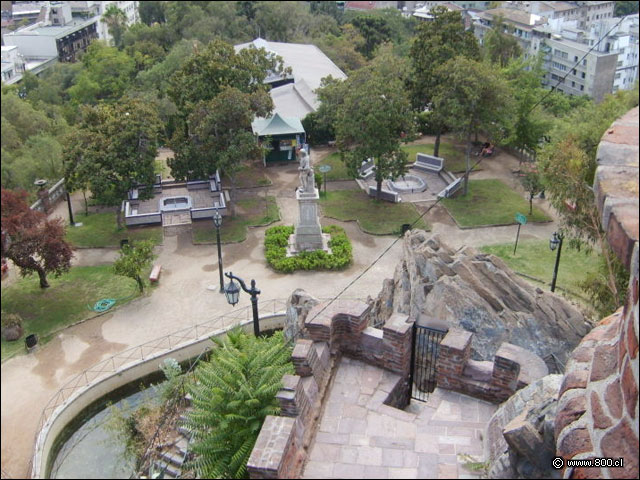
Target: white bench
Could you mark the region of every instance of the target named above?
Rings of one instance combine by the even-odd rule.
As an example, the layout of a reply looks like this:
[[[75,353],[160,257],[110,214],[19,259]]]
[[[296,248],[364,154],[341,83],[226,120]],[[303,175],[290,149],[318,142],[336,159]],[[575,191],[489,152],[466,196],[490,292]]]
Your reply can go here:
[[[401,199],[398,192],[393,191],[382,188],[380,192],[380,199],[394,203],[397,203],[401,201]],[[377,197],[377,188],[374,186],[369,186],[368,191],[368,195],[372,197]]]
[[[364,179],[367,179],[375,174],[375,164],[372,158],[362,162],[361,166],[358,170],[360,177]]]
[[[444,162],[443,158],[421,153],[417,153],[416,157],[416,161],[413,165],[413,167],[422,170],[428,171],[432,171],[438,173],[443,169]]]
[[[460,177],[454,181],[450,184],[438,194],[438,198],[450,198],[455,195],[456,192],[460,189],[462,185],[463,177]]]

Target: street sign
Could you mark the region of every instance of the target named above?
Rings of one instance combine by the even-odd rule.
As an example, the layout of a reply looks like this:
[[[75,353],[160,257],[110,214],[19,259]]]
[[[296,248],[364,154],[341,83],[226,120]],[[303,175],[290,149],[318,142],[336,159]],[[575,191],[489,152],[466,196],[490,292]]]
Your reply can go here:
[[[329,165],[320,165],[318,168],[318,170],[322,173],[327,173],[331,170],[331,166]]]
[[[527,222],[527,217],[524,215],[520,213],[516,213],[515,218],[516,222],[522,225],[525,225]]]

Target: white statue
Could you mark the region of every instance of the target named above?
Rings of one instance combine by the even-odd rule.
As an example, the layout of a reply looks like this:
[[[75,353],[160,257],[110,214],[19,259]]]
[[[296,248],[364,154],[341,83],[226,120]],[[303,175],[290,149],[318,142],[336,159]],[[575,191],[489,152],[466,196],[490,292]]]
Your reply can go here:
[[[314,179],[314,170],[311,166],[309,156],[305,149],[301,147],[299,148],[300,162],[299,171],[300,185],[301,192],[305,192],[314,193]]]

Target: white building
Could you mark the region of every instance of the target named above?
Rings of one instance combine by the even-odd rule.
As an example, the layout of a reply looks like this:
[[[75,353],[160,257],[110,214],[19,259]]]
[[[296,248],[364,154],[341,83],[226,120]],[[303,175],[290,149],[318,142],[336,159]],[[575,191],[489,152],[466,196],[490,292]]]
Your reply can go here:
[[[25,70],[25,63],[24,58],[20,54],[16,46],[3,46],[1,48],[1,57],[2,73],[1,71],[2,82],[6,84],[11,84],[17,82],[22,78],[22,74]]]
[[[131,25],[135,23],[139,22],[139,1],[95,1],[90,0],[86,1],[76,1],[64,2],[70,4],[72,12],[74,16],[82,16],[86,18],[96,16],[102,16],[110,5],[114,5],[125,13],[127,20],[127,25]],[[107,25],[101,21],[98,24],[98,38],[109,42],[112,38],[109,34]]]
[[[251,42],[234,46],[236,52],[249,47],[262,48],[283,58],[284,66],[292,68],[292,75],[284,79],[278,76],[268,77],[264,82],[273,85],[270,93],[274,103],[274,112],[285,118],[296,118],[302,120],[307,114],[316,110],[319,104],[315,91],[320,85],[322,78],[330,75],[334,78],[341,79],[347,79],[346,75],[315,45],[272,42],[259,38]]]

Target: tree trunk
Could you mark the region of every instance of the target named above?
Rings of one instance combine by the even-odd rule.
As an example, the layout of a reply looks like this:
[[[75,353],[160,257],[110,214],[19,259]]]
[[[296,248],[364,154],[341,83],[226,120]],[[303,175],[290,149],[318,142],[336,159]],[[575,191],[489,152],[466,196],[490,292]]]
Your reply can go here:
[[[83,189],[83,193],[85,209],[85,216],[88,216],[88,203],[86,195],[86,190]]]
[[[440,126],[437,131],[434,147],[433,154],[435,157],[439,156],[439,151],[441,139],[442,129]]]
[[[468,185],[470,170],[470,163],[471,141],[471,133],[469,132],[467,136],[466,160],[466,169],[464,179],[464,183],[463,196],[466,196],[468,192]]]
[[[142,293],[144,289],[144,283],[141,277],[139,276],[140,275],[136,276],[136,280],[141,294]]]
[[[50,286],[47,280],[46,273],[43,267],[36,267],[36,271],[38,274],[40,282],[40,288],[47,288]]]
[[[381,179],[376,179],[376,184],[377,188],[376,195],[376,200],[380,201],[381,199],[381,193],[382,183],[382,179],[380,178]]]
[[[530,206],[529,215],[532,215],[532,203],[534,196],[533,194],[530,194],[530,197],[529,202]]]
[[[120,208],[118,208],[116,215],[117,226],[119,230],[124,228],[124,227],[122,219],[122,209]]]

